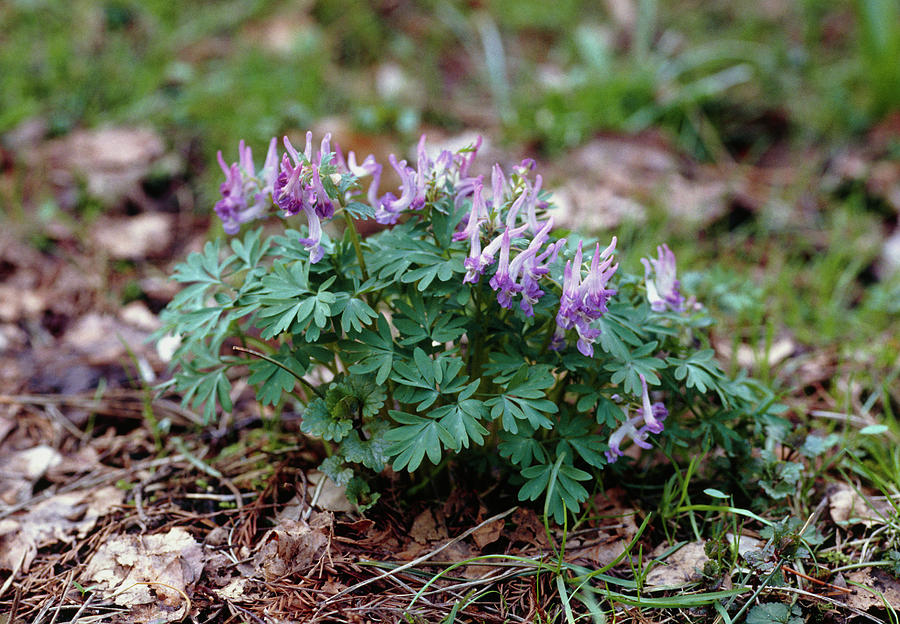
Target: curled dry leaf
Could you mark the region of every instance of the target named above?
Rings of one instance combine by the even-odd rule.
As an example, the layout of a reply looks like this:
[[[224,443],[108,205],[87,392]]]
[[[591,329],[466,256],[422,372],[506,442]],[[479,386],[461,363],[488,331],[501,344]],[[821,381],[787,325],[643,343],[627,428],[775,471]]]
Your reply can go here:
[[[305,572],[314,566],[326,555],[333,518],[329,512],[313,513],[309,521],[282,518],[276,527],[268,531],[263,537],[260,545],[253,559],[254,571],[267,581],[271,581],[291,575]]]
[[[185,618],[186,603],[180,592],[186,593],[192,584],[198,580],[202,572],[206,558],[202,548],[186,530],[177,527],[164,534],[146,535],[117,535],[103,544],[88,563],[82,575],[83,585],[96,584],[118,605],[129,607],[127,622],[142,623],[179,621]]]
[[[95,490],[83,490],[57,495],[30,508],[28,512],[0,520],[0,569],[28,571],[39,548],[58,542],[71,543],[77,538],[83,537],[95,527],[98,518],[108,513],[124,499],[124,492],[111,486]]]

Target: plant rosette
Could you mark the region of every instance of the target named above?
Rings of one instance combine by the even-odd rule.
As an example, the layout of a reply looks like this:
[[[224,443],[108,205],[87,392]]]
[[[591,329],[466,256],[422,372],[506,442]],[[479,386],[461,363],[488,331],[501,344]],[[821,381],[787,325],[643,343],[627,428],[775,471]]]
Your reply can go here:
[[[578,236],[559,238],[553,230],[552,201],[530,159],[506,171],[496,164],[487,177],[470,173],[481,141],[458,152],[428,153],[423,136],[414,165],[390,155],[389,164],[402,182],[396,192],[380,190],[383,167],[371,155],[362,161],[331,147],[328,135],[315,150],[310,132],[302,152],[285,137],[283,154],[272,139],[263,168],[256,170],[250,148],[241,143],[238,162],[229,165],[218,155],[225,177],[215,209],[229,235],[237,235],[243,224],[272,216],[295,228],[266,238],[259,227],[232,239],[228,250],[217,239],[176,267],[174,279],[185,285],[161,315],[164,325],[157,335],[180,338],[170,385],[211,422],[219,409],[231,411],[231,379],[246,374],[260,404],[294,407],[302,413],[301,431],[324,444],[328,455],[320,468],[360,503],[373,500],[365,478],[386,469],[416,471],[426,460],[437,465],[466,449],[500,457],[511,470],[521,501],[546,497],[547,510],[558,523],[581,507],[600,471],[620,459],[628,446],[697,453],[718,445],[729,453],[746,451],[747,430],[773,414],[773,393],[748,377],[727,377],[714,359],[707,332],[712,320],[704,307],[681,295],[673,251],[662,244],[637,275],[625,272],[616,261],[616,237],[606,244]],[[374,218],[384,229],[361,240],[356,222]]]

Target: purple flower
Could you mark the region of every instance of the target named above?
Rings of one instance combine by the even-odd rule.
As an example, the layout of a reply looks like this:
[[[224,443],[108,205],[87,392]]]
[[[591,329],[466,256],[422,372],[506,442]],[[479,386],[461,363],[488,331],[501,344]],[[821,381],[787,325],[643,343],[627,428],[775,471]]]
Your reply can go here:
[[[592,322],[602,317],[607,309],[607,300],[617,292],[606,287],[609,280],[615,272],[618,266],[612,264],[616,241],[615,236],[610,244],[602,253],[597,243],[587,277],[581,282],[582,246],[580,242],[574,258],[566,264],[560,306],[556,319],[557,327],[552,344],[553,348],[561,348],[564,344],[565,331],[575,328],[578,335],[577,348],[584,356],[593,357],[593,344],[602,332],[597,328],[591,327]]]
[[[241,224],[257,218],[263,214],[273,191],[277,169],[276,141],[274,137],[270,143],[266,160],[263,168],[258,175],[253,162],[251,149],[241,140],[239,144],[239,161],[229,166],[225,163],[221,150],[217,155],[218,161],[225,175],[225,182],[220,185],[221,198],[215,205],[215,211],[221,219],[226,233],[232,235],[238,232]]]
[[[321,167],[330,157],[330,134],[326,134],[321,143],[319,153],[313,155],[312,142],[312,132],[306,134],[306,144],[304,152],[298,152],[287,137],[283,139],[287,153],[283,155],[280,170],[274,184],[273,198],[276,205],[284,212],[285,216],[292,216],[302,212],[307,216],[308,230],[308,237],[300,240],[310,254],[310,262],[317,263],[324,255],[324,250],[321,245],[322,234],[321,219],[330,219],[334,214],[334,198],[329,196],[322,179]]]
[[[646,428],[650,433],[658,434],[662,432],[664,428],[662,421],[667,416],[667,411],[662,403],[655,404],[662,408],[662,414],[660,418],[660,411],[651,405],[646,379],[642,374],[638,374],[642,385],[642,405],[641,414],[644,420]]]
[[[649,259],[642,258],[641,262],[645,265],[645,280],[647,291],[647,296],[653,310],[659,312],[664,311],[667,307],[674,311],[679,312],[683,309],[684,299],[679,290],[680,283],[676,278],[676,261],[674,253],[664,244],[657,247],[658,257]],[[651,272],[656,273],[653,281],[650,277]]]
[[[548,240],[553,223],[551,218],[531,241],[526,249],[522,251],[510,262],[509,256],[513,230],[507,228],[501,241],[500,258],[497,270],[489,285],[497,292],[498,303],[505,308],[511,308],[513,294],[522,293],[520,308],[528,316],[533,316],[533,306],[544,293],[538,285],[538,279],[549,272],[549,264],[555,261],[559,249],[565,240],[558,241],[549,245],[542,254],[537,254]],[[517,230],[523,232],[527,226],[523,225]]]
[[[662,423],[668,415],[668,411],[663,403],[657,402],[651,405],[646,380],[643,375],[639,375],[642,383],[642,407],[638,409],[635,416],[629,417],[628,409],[623,408],[627,418],[618,429],[612,433],[608,442],[610,450],[605,453],[607,460],[611,463],[615,462],[622,455],[621,446],[626,437],[631,438],[636,445],[645,449],[650,449],[651,445],[647,441],[649,434],[657,434],[662,432],[664,427]],[[636,426],[643,421],[643,427]]]
[[[464,260],[464,265],[467,270],[463,282],[476,283],[487,267],[493,264],[495,254],[502,249],[504,239],[508,237],[510,241],[519,236],[524,232],[527,226],[521,226],[511,230],[507,228],[486,246],[480,254],[477,253],[476,246],[480,247],[480,241],[477,242],[470,251],[470,256]],[[508,242],[507,244],[507,255],[508,253]]]
[[[392,153],[388,158],[392,166],[398,174],[401,180],[401,194],[399,198],[392,193],[388,192],[379,200],[376,207],[375,218],[378,223],[388,225],[395,224],[402,212],[409,208],[416,195],[416,172],[408,166],[405,160],[398,162]]]
[[[621,445],[628,436],[635,444],[644,449],[649,449],[653,447],[647,442],[648,433],[643,428],[639,429],[635,426],[644,419],[640,412],[637,416],[629,417],[628,409],[624,409],[626,420],[611,435],[608,442],[609,450],[605,452],[606,459],[610,463],[614,463],[623,453],[621,449]]]

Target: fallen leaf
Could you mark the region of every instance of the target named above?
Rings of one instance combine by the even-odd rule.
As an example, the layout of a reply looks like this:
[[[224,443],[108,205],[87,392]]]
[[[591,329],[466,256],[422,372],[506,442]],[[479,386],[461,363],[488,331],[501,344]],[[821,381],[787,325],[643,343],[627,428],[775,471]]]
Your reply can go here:
[[[62,456],[54,449],[46,445],[39,445],[32,448],[12,453],[4,459],[0,459],[0,501],[12,505],[22,501],[31,496],[33,484],[51,468],[62,462]]]
[[[312,501],[315,495],[315,491],[320,481],[324,476],[325,480],[320,490],[314,506],[321,510],[334,512],[336,513],[353,511],[356,507],[347,499],[346,492],[346,488],[342,486],[338,486],[333,480],[327,477],[321,472],[317,470],[307,472],[307,500]]]
[[[108,513],[123,500],[125,492],[110,486],[96,490],[81,490],[58,495],[35,505],[26,513],[0,520],[0,569],[17,570],[27,572],[39,548],[58,542],[71,543],[77,538],[83,537],[94,528],[98,518]]]
[[[122,322],[113,316],[89,313],[76,321],[62,337],[63,344],[68,345],[82,353],[89,364],[94,365],[114,364],[127,357],[129,348],[134,353],[143,352],[149,332]]]
[[[105,590],[117,605],[130,607],[129,622],[139,623],[180,621],[186,617],[186,605],[180,592],[185,592],[200,578],[206,558],[202,548],[185,529],[177,527],[164,534],[142,535],[116,535],[102,545],[89,561],[82,575],[84,585],[97,584],[101,590]]]
[[[434,514],[431,509],[426,509],[415,518],[409,532],[409,537],[421,544],[426,544],[441,540],[446,540],[448,536],[447,530],[444,524],[437,521]]]
[[[586,564],[597,567],[602,567],[611,563],[625,551],[628,541],[617,536],[610,536],[604,533],[600,538],[586,545],[574,548],[567,548],[566,555],[566,560]]]
[[[893,513],[890,504],[886,501],[876,501],[871,498],[866,499],[845,483],[837,483],[829,490],[829,509],[832,520],[841,527],[847,527],[858,524],[862,524],[867,527],[884,524],[886,518]]]
[[[480,550],[486,546],[498,540],[505,525],[505,520],[502,518],[488,524],[482,526],[472,533],[472,538]]]
[[[646,585],[655,587],[668,586],[680,586],[697,580],[704,563],[709,559],[704,552],[704,542],[695,542],[686,544],[670,555],[663,561],[655,565],[646,576]],[[665,544],[661,544],[650,555],[655,558],[660,557],[668,548]]]
[[[155,163],[159,162],[165,153],[165,146],[159,134],[148,128],[122,127],[105,127],[89,130],[78,130],[48,143],[43,150],[55,173],[54,181],[63,187],[74,187],[76,179],[84,179],[88,194],[99,199],[106,205],[115,205],[126,196],[141,192],[139,183],[147,177]],[[174,168],[181,168],[179,162]]]
[[[850,581],[860,584],[864,588],[849,586],[854,590],[853,594],[847,595],[846,600],[847,605],[863,611],[867,610],[873,607],[884,608],[885,602],[895,609],[900,609],[900,581],[884,571],[876,568],[868,568],[855,570],[847,574],[845,578]]]
[[[304,572],[318,563],[325,554],[329,541],[329,533],[333,519],[329,512],[317,512],[311,516],[310,521],[282,519],[276,527],[268,531],[263,537],[253,560],[256,571],[268,582],[293,574]]]
[[[113,258],[137,260],[149,257],[157,257],[165,253],[172,241],[174,220],[171,215],[160,213],[145,213],[130,217],[100,218],[92,228],[92,237],[94,244]]]

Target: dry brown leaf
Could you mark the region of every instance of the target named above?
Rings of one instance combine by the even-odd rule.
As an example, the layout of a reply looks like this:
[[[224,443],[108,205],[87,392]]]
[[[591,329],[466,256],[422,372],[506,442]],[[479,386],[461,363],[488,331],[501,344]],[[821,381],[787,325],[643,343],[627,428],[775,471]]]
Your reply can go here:
[[[573,549],[566,549],[566,561],[578,562],[596,567],[602,567],[611,563],[623,553],[629,541],[620,537],[616,536],[615,537],[604,534],[604,536],[594,543]]]
[[[851,586],[855,593],[847,596],[846,604],[859,610],[866,611],[873,607],[884,608],[885,601],[894,609],[900,609],[900,581],[880,569],[867,568],[855,570],[847,574],[845,578],[850,581],[858,583],[871,591]]]
[[[165,253],[171,244],[173,235],[173,219],[171,215],[160,213],[145,213],[134,216],[115,218],[111,217],[99,219],[92,228],[92,237],[94,244],[113,258],[137,260],[149,257],[157,257]]]
[[[15,504],[30,497],[34,482],[44,475],[46,471],[62,462],[63,458],[56,450],[46,445],[39,445],[32,448],[12,453],[5,458],[0,460],[0,501],[9,505]]]
[[[498,540],[505,525],[505,520],[501,518],[493,522],[482,526],[473,533],[472,538],[480,550],[486,546]]]
[[[124,197],[140,191],[139,183],[149,174],[153,165],[159,161],[165,153],[165,146],[160,136],[149,128],[106,127],[92,130],[78,130],[49,143],[45,150],[56,175],[54,181],[65,187],[72,187],[76,178],[85,180],[88,194],[101,200],[107,205],[115,205]],[[172,168],[180,168],[180,163],[175,163]],[[69,180],[62,179],[68,174]]]
[[[545,528],[535,512],[531,509],[520,507],[513,514],[510,520],[513,526],[515,527],[509,537],[510,544],[522,543],[540,548],[547,548],[549,544],[546,534]]]
[[[307,473],[307,500],[312,502],[315,490],[322,478],[324,477],[325,481],[320,490],[315,506],[317,508],[324,511],[329,511],[337,513],[353,511],[356,507],[347,499],[345,486],[339,486],[332,480],[319,471],[314,470]]]
[[[95,525],[98,518],[108,513],[115,506],[121,504],[125,492],[111,486],[95,490],[82,490],[58,495],[35,505],[26,513],[0,520],[0,569],[21,570],[27,572],[39,548],[58,542],[71,543],[78,537],[84,537]]]
[[[868,500],[862,496],[854,489],[844,483],[837,483],[829,490],[829,507],[832,520],[840,526],[847,527],[861,523],[867,527],[884,524],[886,515],[894,513],[888,501],[875,501],[869,496]]]
[[[655,587],[666,586],[680,586],[697,580],[704,564],[708,558],[704,552],[704,542],[693,542],[685,545],[670,555],[661,563],[656,564],[646,576],[646,585]],[[665,544],[661,544],[652,553],[652,557],[660,557],[668,548]]]
[[[425,544],[441,540],[446,540],[448,536],[447,530],[445,525],[437,520],[431,509],[426,509],[415,518],[409,532],[409,536],[418,543]]]
[[[282,519],[276,527],[268,531],[263,537],[253,561],[256,570],[265,580],[270,581],[296,573],[304,572],[319,562],[325,554],[329,541],[329,533],[333,516],[327,512],[320,512],[312,515],[310,521]]]
[[[117,605],[129,607],[129,622],[139,623],[180,621],[185,618],[187,605],[179,592],[187,592],[191,585],[198,580],[202,572],[206,558],[202,548],[185,529],[177,527],[164,534],[144,535],[116,535],[101,546],[88,563],[82,575],[84,585],[94,583],[107,592]]]
[[[150,333],[121,322],[113,316],[89,313],[76,321],[63,336],[62,342],[83,354],[87,362],[92,365],[116,364],[128,356],[128,348],[137,353],[145,350],[145,342]]]

